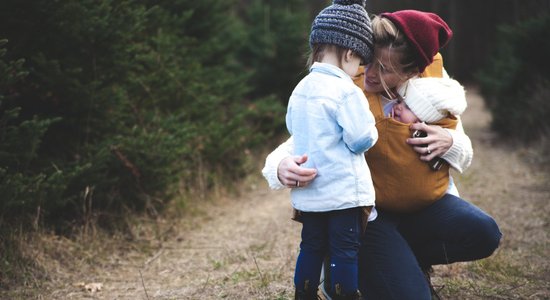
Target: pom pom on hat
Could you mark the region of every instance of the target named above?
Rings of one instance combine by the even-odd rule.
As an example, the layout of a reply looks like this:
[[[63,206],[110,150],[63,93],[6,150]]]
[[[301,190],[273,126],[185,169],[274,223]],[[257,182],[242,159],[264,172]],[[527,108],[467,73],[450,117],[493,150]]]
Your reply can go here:
[[[412,112],[422,121],[429,123],[433,123],[438,121],[447,116],[449,113],[455,116],[462,114],[467,106],[465,95],[465,91],[462,85],[455,80],[448,78],[440,78],[427,77],[423,78],[412,78],[398,88],[398,92]]]
[[[417,51],[417,63],[419,67],[419,71],[423,72],[427,66],[433,62],[433,58],[437,52],[449,42],[453,34],[446,22],[441,19],[438,15],[432,13],[413,10],[403,10],[390,13],[384,13],[380,16],[390,20],[404,33],[411,45]]]
[[[357,53],[365,62],[371,62],[373,54],[373,34],[371,26],[371,21],[365,9],[366,0],[334,0],[332,5],[328,6],[319,13],[314,20],[311,28],[311,32],[309,40],[310,48],[314,44],[332,44],[346,49],[350,49]]]

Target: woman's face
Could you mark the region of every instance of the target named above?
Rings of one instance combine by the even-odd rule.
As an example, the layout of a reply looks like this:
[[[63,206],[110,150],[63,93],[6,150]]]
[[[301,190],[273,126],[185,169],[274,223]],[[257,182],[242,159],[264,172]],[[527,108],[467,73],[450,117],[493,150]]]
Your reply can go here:
[[[373,61],[365,67],[365,91],[372,93],[381,93],[386,92],[383,83],[384,82],[387,89],[391,90],[407,80],[410,76],[405,75],[398,69],[399,64],[400,54],[393,52],[387,47],[375,47],[375,53]]]

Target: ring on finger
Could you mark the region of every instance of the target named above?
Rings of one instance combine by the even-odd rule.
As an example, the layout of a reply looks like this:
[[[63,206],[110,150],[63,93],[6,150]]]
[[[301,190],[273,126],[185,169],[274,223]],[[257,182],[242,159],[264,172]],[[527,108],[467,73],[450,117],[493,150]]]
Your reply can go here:
[[[427,154],[431,154],[431,149],[430,151],[429,146],[425,147],[427,148]]]
[[[296,180],[296,187],[297,187],[301,186],[299,184],[299,182],[300,181]]]

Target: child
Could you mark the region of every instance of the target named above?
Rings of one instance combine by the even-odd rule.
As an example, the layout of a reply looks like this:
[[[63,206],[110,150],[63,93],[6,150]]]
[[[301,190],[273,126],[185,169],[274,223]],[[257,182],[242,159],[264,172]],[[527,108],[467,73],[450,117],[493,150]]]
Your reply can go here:
[[[431,124],[436,124],[444,128],[454,129],[458,121],[456,117],[466,109],[465,89],[455,80],[448,78],[438,78],[426,77],[424,78],[413,78],[409,80],[398,89],[398,99],[391,109],[389,117],[378,122],[377,127],[384,126],[388,133],[388,138],[379,141],[366,155],[367,161],[372,171],[377,200],[384,199],[384,209],[406,212],[416,210],[432,203],[444,195],[449,185],[449,165],[444,162],[440,169],[431,167],[426,163],[419,160],[418,155],[405,141],[410,135],[409,124],[417,122],[425,122]],[[384,156],[388,159],[379,159]],[[428,147],[427,152],[431,152]]]
[[[364,153],[376,143],[378,136],[374,119],[362,90],[353,83],[351,76],[355,75],[361,63],[372,60],[373,44],[370,20],[364,7],[366,1],[335,0],[332,5],[321,11],[313,22],[309,42],[312,49],[309,60],[310,72],[296,87],[290,96],[286,118],[287,127],[295,142],[295,154],[308,154],[309,160],[303,165],[317,169],[317,179],[308,186],[291,190],[292,206],[300,212],[300,220],[303,224],[300,251],[297,261],[294,281],[296,289],[295,299],[316,299],[321,267],[325,256],[329,254],[331,271],[331,287],[333,294],[346,299],[362,299],[358,290],[358,253],[361,235],[366,224],[366,216],[374,205],[374,189]]]

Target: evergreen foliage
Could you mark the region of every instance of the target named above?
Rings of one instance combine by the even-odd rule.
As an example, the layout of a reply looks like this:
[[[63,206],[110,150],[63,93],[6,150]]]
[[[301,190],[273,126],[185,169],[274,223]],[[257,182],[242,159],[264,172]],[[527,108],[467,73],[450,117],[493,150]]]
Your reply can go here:
[[[29,1],[7,0],[0,3],[0,38],[4,38],[0,60],[0,194],[0,223],[15,219],[37,218],[49,224],[64,224],[68,221],[81,221],[92,208],[100,216],[115,216],[127,210],[162,209],[175,193],[194,190],[199,186],[207,190],[219,182],[228,183],[250,172],[247,162],[251,153],[273,144],[275,135],[284,131],[284,113],[289,91],[299,78],[304,63],[298,53],[306,41],[304,35],[310,27],[308,17],[299,6],[304,1],[281,1],[271,4],[270,17],[251,16],[262,9],[262,1],[253,1],[247,19],[238,8],[242,1],[226,0],[117,1],[113,0],[51,1]],[[268,30],[249,25],[273,21]]]
[[[498,41],[496,52],[486,67],[476,75],[481,85],[483,95],[493,116],[492,125],[495,131],[506,137],[513,137],[522,141],[531,141],[550,136],[550,103],[548,99],[550,95],[550,61],[547,56],[550,51],[550,40],[545,38],[550,28],[550,14],[546,14],[539,17],[527,20],[514,25],[504,25],[499,28]]]
[[[307,74],[306,63],[309,49],[308,40],[311,23],[311,17],[305,8],[307,4],[304,0],[270,1],[259,0],[252,0],[242,13],[244,24],[249,28],[241,55],[243,63],[253,74],[251,84],[256,87],[255,95],[273,94],[286,106],[289,96],[297,82]]]
[[[50,119],[33,116],[29,118],[21,118],[21,107],[17,104],[18,93],[13,87],[29,74],[23,68],[24,59],[10,60],[5,59],[6,51],[5,46],[7,41],[3,39],[0,43],[0,194],[2,198],[0,205],[0,210],[22,215],[31,213],[41,205],[46,198],[58,196],[62,185],[60,181],[62,176],[54,166],[37,171],[33,171],[33,166],[39,158],[38,151],[45,132],[56,119]]]

